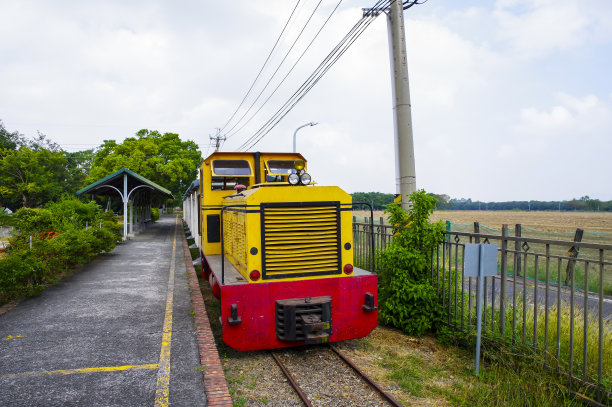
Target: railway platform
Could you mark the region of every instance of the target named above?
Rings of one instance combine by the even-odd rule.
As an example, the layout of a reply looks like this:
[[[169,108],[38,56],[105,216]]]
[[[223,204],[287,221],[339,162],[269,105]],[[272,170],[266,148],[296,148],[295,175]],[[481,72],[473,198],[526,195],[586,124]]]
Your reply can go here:
[[[25,300],[12,310],[0,316],[0,406],[164,406],[168,405],[191,406],[224,405],[214,400],[222,391],[208,388],[217,382],[225,386],[222,370],[219,378],[206,382],[206,372],[215,373],[209,366],[202,367],[201,361],[217,355],[212,335],[203,335],[202,324],[207,323],[204,310],[192,308],[192,300],[202,296],[193,284],[197,282],[185,242],[181,220],[174,215],[166,215],[139,235],[119,245],[110,253],[100,256],[37,297]]]

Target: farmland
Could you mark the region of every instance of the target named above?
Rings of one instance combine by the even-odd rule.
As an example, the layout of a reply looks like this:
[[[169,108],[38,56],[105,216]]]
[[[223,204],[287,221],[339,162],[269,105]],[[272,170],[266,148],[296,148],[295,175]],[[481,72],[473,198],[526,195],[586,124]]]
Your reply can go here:
[[[558,232],[565,233],[574,232],[578,227],[591,232],[612,233],[612,212],[568,212],[546,211],[458,211],[440,210],[433,213],[431,217],[432,222],[441,220],[459,224],[472,224],[478,222],[491,228],[500,229],[503,224],[508,224],[510,228],[517,224],[522,224],[523,226],[547,232]],[[354,211],[355,216],[361,217],[370,216],[368,211]],[[376,220],[385,215],[382,211],[375,211],[374,216]]]
[[[432,221],[442,220],[457,223],[470,224],[477,221],[484,225],[494,228],[499,229],[503,224],[507,224],[511,227],[517,224],[547,232],[572,232],[579,228],[593,232],[597,232],[612,233],[612,212],[567,212],[545,211],[436,211],[432,216]]]

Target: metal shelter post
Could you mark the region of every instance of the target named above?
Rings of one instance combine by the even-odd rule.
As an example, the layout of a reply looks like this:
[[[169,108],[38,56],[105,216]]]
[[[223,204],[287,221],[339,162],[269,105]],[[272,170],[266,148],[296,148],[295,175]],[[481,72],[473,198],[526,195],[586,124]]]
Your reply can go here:
[[[128,223],[127,225],[128,218],[127,214],[128,204],[128,198],[129,200],[127,188],[128,190],[128,179],[127,174],[123,173],[123,197],[122,195],[123,202],[123,212],[124,216],[123,223],[123,233],[124,239],[126,239],[128,235]]]
[[[133,210],[134,202],[134,198],[131,198],[133,199],[129,202],[130,214],[129,233],[132,234],[133,234],[134,230],[134,208]]]

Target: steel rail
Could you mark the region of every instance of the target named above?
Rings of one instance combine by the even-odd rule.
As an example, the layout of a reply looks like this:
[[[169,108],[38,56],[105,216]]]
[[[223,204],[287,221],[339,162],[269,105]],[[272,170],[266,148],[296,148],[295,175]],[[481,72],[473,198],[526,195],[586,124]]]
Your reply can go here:
[[[371,378],[362,371],[349,359],[336,348],[333,345],[329,344],[329,348],[347,365],[372,387],[387,401],[395,407],[402,407],[404,406],[386,392]],[[283,363],[272,350],[270,353],[298,395],[307,407],[312,407],[312,405],[303,391],[289,371],[288,371]]]
[[[270,352],[272,356],[285,375],[296,392],[307,407],[312,407],[312,405],[302,390],[288,370],[286,368],[282,362],[276,355],[274,352]]]
[[[390,395],[386,392],[375,382],[368,376],[364,373],[351,361],[335,347],[333,345],[329,345],[330,349],[337,355],[351,368],[357,373],[370,385],[376,390],[388,401],[395,407],[403,407],[401,403],[396,400]]]

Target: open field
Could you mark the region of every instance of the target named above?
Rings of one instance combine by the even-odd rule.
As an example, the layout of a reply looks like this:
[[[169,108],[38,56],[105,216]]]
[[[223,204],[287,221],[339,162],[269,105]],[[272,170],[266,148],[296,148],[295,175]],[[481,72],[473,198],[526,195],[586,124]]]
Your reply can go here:
[[[612,233],[612,212],[567,212],[545,211],[448,211],[441,210],[433,212],[431,221],[447,220],[453,223],[470,224],[476,221],[491,228],[500,229],[503,224],[508,224],[511,228],[516,224],[548,232],[574,232],[578,227],[587,231],[594,232]],[[355,211],[353,215],[361,217],[369,216],[369,211]],[[376,220],[386,215],[381,211],[375,211],[374,216]]]
[[[448,220],[454,223],[472,223],[477,221],[484,225],[494,228],[500,229],[503,224],[508,224],[510,228],[517,224],[547,232],[572,232],[579,228],[593,232],[612,232],[612,212],[568,212],[546,211],[436,211],[432,216],[432,220]]]

